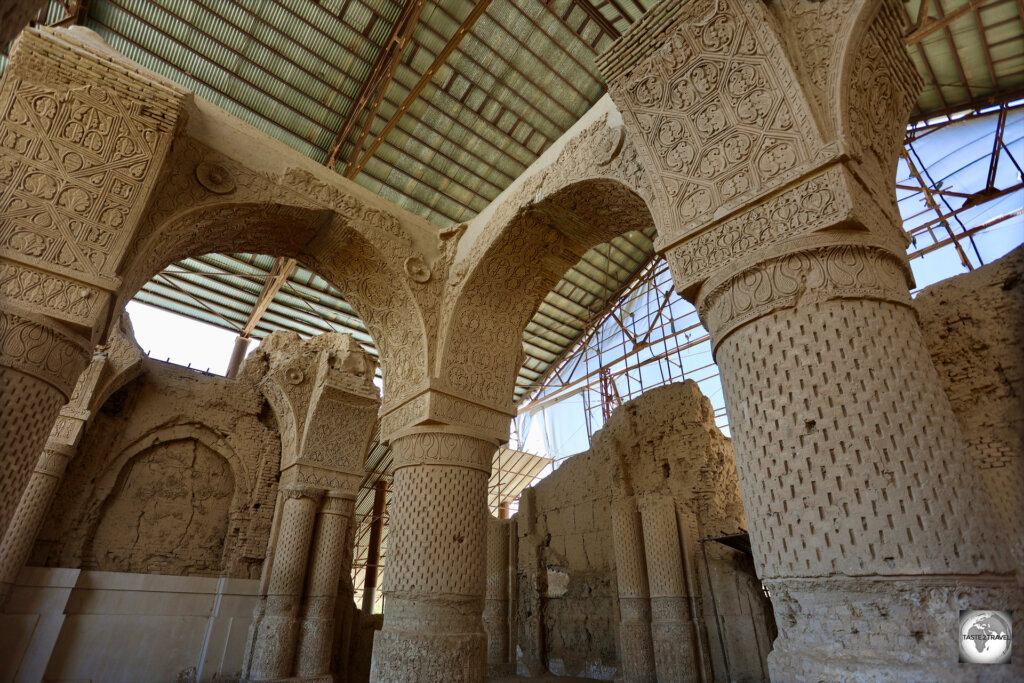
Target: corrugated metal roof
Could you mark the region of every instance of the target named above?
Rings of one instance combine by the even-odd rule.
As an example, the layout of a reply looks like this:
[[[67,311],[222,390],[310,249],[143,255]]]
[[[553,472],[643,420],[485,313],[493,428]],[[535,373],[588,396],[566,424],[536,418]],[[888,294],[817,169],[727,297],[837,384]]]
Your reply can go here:
[[[593,58],[655,2],[648,0],[481,0],[426,1],[368,129],[356,182],[441,226],[472,219],[603,95],[604,87]],[[127,56],[181,84],[302,153],[323,162],[354,107],[361,90],[386,48],[405,5],[387,0],[91,0],[86,16],[77,18]],[[911,36],[910,53],[926,83],[913,116],[916,120],[1020,97],[1024,89],[1024,30],[1020,0],[932,0],[919,27],[921,0],[900,3]],[[516,384],[515,400],[522,398],[651,257],[651,231],[623,236],[588,253],[550,293],[523,334],[527,357]],[[138,299],[233,330],[244,326],[275,259],[242,254],[189,259],[173,266],[144,287]],[[260,338],[275,329],[291,329],[306,335],[332,330],[349,331],[372,350],[368,332],[336,290],[311,273],[297,267],[261,319],[253,334]],[[362,113],[339,148],[336,169],[342,172],[355,148],[366,113]],[[65,21],[65,8],[52,1],[44,21]],[[473,25],[463,25],[480,6],[486,8]],[[400,115],[401,104],[422,84],[422,88]]]

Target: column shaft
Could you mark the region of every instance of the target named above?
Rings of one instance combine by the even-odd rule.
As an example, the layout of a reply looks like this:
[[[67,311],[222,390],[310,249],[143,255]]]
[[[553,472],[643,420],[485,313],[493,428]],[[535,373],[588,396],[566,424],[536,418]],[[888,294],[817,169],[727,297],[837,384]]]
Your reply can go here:
[[[71,456],[54,448],[46,448],[43,452],[31,476],[13,517],[0,544],[0,609],[4,605],[18,574],[27,561],[54,497],[62,479],[68,462]]]
[[[73,337],[57,328],[2,309],[0,313],[0,533],[4,533],[10,523],[60,409],[69,399],[78,377],[88,363],[87,342]]]
[[[393,440],[395,470],[390,521],[388,570],[384,581],[385,613],[383,630],[376,634],[370,679],[377,682],[420,681],[481,682],[485,680],[487,643],[482,620],[485,586],[487,484],[495,445],[477,438],[450,433],[425,432],[406,435]]]
[[[510,523],[506,520],[489,518],[487,522],[487,548],[486,591],[483,620],[488,642],[487,662],[489,666],[506,664],[509,660],[509,533]]]
[[[699,680],[701,674],[701,664],[696,656],[695,633],[689,612],[684,565],[674,500],[667,496],[650,494],[642,497],[640,507],[651,601],[651,627],[657,680],[662,683]]]
[[[978,484],[965,453],[957,424],[922,339],[899,260],[879,250],[848,246],[815,249],[766,262],[717,287],[700,305],[714,341],[729,413],[739,476],[758,570],[771,592],[781,634],[769,659],[772,676],[787,680],[848,678],[856,672],[908,680],[947,680],[957,675],[941,662],[950,661],[950,628],[960,608],[983,606],[1020,607],[1021,597],[1009,581],[977,576],[985,572],[1010,573],[999,533],[977,512]],[[804,288],[795,298],[790,292],[794,281]]]
[[[341,572],[347,569],[343,564],[344,546],[355,502],[352,498],[328,493],[324,498],[316,525],[298,640],[296,659],[296,673],[301,677],[329,676],[333,641],[335,634],[335,608]]]
[[[264,614],[256,630],[256,638],[250,668],[250,681],[272,680],[286,677],[291,674],[299,626],[298,619],[306,573],[306,568],[319,498],[318,492],[304,486],[282,487],[282,513],[268,589]]]
[[[620,616],[619,633],[623,680],[627,683],[655,683],[657,679],[651,628],[651,606],[642,527],[634,496],[630,496],[614,502],[612,508],[612,533],[615,557]]]
[[[235,340],[226,373],[226,378],[235,378],[245,358],[251,339],[248,337],[239,335]]]

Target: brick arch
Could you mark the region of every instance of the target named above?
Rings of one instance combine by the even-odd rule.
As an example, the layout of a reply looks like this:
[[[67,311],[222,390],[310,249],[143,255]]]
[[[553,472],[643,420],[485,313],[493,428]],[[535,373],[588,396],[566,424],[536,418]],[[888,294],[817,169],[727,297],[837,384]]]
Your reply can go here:
[[[509,405],[517,371],[523,362],[522,332],[546,295],[588,250],[628,231],[644,229],[654,221],[644,199],[621,180],[607,177],[571,179],[539,200],[525,202],[510,219],[493,223],[477,242],[468,258],[467,274],[457,284],[458,292],[444,313],[443,335],[434,372],[451,388],[495,406]]]
[[[366,325],[379,351],[385,388],[410,386],[425,377],[427,343],[422,316],[405,276],[394,267],[397,256],[389,252],[390,243],[364,234],[357,222],[336,210],[282,202],[235,201],[203,205],[177,215],[151,231],[139,243],[122,266],[123,280],[112,315],[116,316],[146,281],[175,261],[208,253],[252,252],[295,259],[334,286]]]

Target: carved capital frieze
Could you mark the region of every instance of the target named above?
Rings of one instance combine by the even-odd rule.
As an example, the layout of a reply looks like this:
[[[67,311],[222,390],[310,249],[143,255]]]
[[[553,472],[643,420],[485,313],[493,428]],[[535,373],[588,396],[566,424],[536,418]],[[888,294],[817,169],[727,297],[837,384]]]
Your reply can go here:
[[[493,456],[497,449],[496,445],[492,442],[461,434],[432,430],[406,434],[392,441],[393,466],[395,471],[408,466],[437,465],[461,467],[482,471],[490,475]]]
[[[898,254],[905,252],[906,237],[897,220],[867,194],[845,162],[825,166],[810,176],[721,219],[710,222],[700,230],[669,247],[662,239],[659,247],[664,250],[677,289],[692,301],[698,287],[705,281],[719,279],[725,274],[738,272],[765,258],[768,253],[809,234],[831,230],[846,230],[870,233]]]
[[[677,249],[669,260],[680,291],[691,297],[699,284],[741,254],[804,233],[836,227],[877,231],[879,240],[896,243],[900,217],[895,204],[893,178],[906,120],[921,84],[899,37],[898,4],[893,0],[807,3],[799,2],[758,3],[741,0],[697,0],[685,3],[665,1],[650,10],[597,60],[648,172],[654,197],[652,208],[659,233],[657,250]]]
[[[88,362],[90,342],[59,325],[43,319],[36,320],[28,314],[19,315],[14,306],[6,306],[0,312],[0,366],[11,367],[41,380],[54,387],[67,399],[71,396],[76,379]]]
[[[86,410],[78,410],[65,406],[61,410],[48,438],[48,448],[57,445],[66,446],[73,449],[77,447],[90,417],[90,412]]]
[[[281,485],[313,490],[323,493],[329,491],[334,492],[341,496],[354,497],[358,492],[360,482],[365,472],[345,472],[302,463],[289,466],[283,470],[281,476]]]
[[[876,299],[911,306],[908,290],[909,270],[905,258],[898,257],[887,249],[868,244],[851,244],[849,236],[822,235],[816,241],[823,244],[814,247],[812,241],[805,250],[791,253],[766,261],[719,282],[708,282],[696,301],[701,319],[711,334],[714,350],[733,331],[745,324],[778,310],[840,298]]]
[[[282,439],[282,470],[298,463],[314,471],[328,471],[333,475],[317,475],[318,479],[352,473],[360,476],[377,418],[380,399],[373,380],[374,363],[348,335],[325,335],[303,342],[296,336],[271,336],[260,348],[264,350],[269,368],[260,385],[278,416]]]
[[[68,463],[74,455],[73,448],[71,453],[62,450],[58,447],[51,447],[48,445],[40,456],[35,468],[35,472],[41,474],[57,478],[63,477]]]
[[[282,483],[278,490],[283,499],[296,499],[309,498],[318,501],[323,497],[323,490],[314,486],[305,485],[298,482],[291,482],[285,483],[282,477]]]
[[[511,406],[505,408],[463,398],[443,390],[441,382],[434,380],[429,388],[425,388],[401,404],[386,406],[382,409],[381,426],[383,440],[391,440],[410,430],[432,425],[443,425],[450,431],[461,433],[490,441],[496,444],[507,441],[510,421],[515,413]]]
[[[99,49],[98,38],[88,30],[26,30],[16,42],[0,94],[0,297],[91,331],[104,323],[111,295],[120,283],[115,274],[138,226],[183,112],[189,93],[154,75],[143,75],[134,64],[113,52]]]

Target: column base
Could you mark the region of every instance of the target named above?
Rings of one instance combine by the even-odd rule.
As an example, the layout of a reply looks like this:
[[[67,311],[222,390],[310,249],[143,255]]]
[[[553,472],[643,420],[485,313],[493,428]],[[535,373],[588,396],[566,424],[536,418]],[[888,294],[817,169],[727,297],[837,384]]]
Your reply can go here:
[[[371,681],[377,683],[432,683],[438,681],[449,683],[485,683],[487,675],[487,639],[483,633],[450,634],[428,634],[397,631],[389,631],[385,629],[375,634],[370,677]]]
[[[1010,665],[960,664],[958,642],[960,610],[1011,610],[1016,615],[1024,614],[1024,597],[1013,577],[945,576],[918,577],[878,578],[777,579],[764,582],[770,593],[780,633],[768,658],[771,680],[816,683],[822,680],[849,681],[897,680],[912,683],[937,683],[949,681],[1024,681],[1024,639],[1019,634],[1014,640]]]
[[[296,652],[296,671],[301,680],[318,680],[318,676],[327,675],[330,668],[331,653],[335,631],[335,619],[321,619],[307,618],[302,620],[299,630]]]
[[[621,662],[622,674],[624,683],[657,683],[657,677],[650,621],[621,621],[619,625],[619,633],[621,646]]]
[[[290,680],[287,676],[292,669],[296,639],[300,625],[296,618],[272,615],[264,616],[257,628],[257,644],[252,655],[249,681],[263,683],[269,681]]]
[[[675,597],[651,597],[651,632],[657,679],[660,683],[696,681],[701,679],[701,664],[695,650],[695,635],[692,621],[689,619],[687,598]]]

